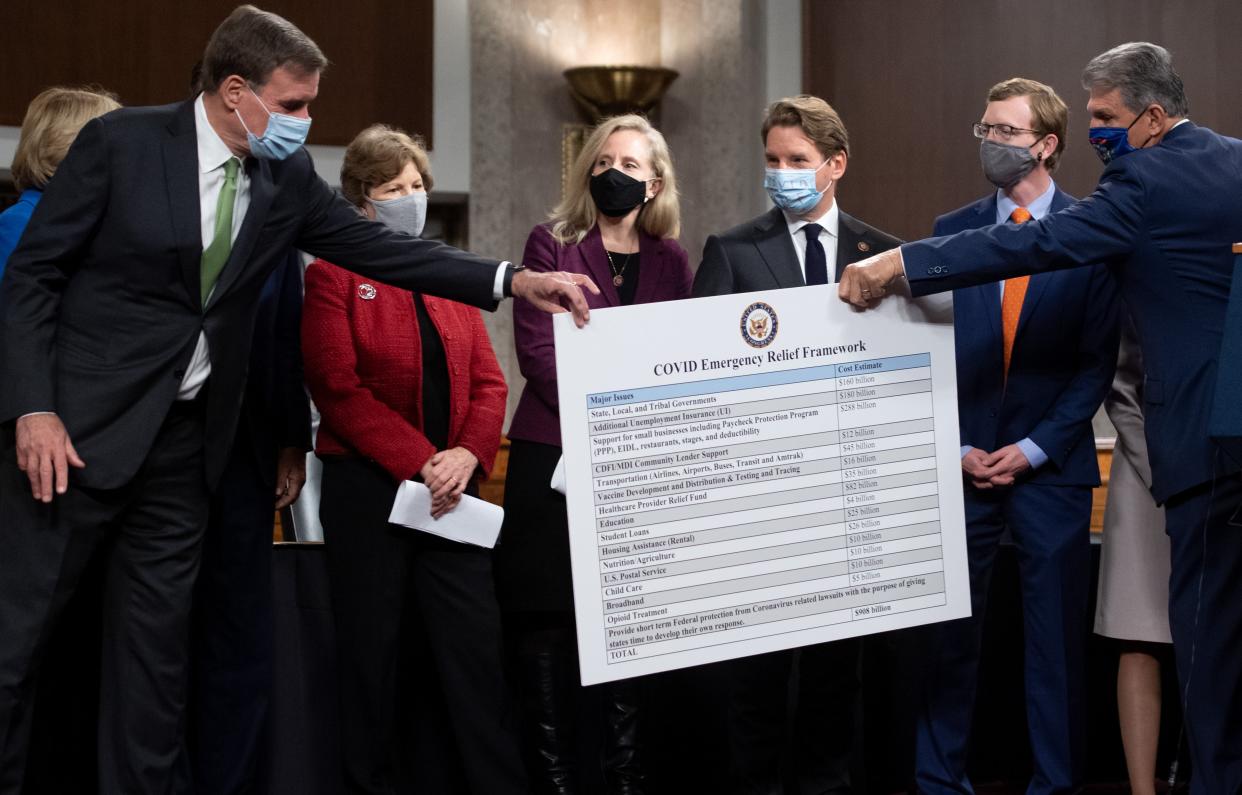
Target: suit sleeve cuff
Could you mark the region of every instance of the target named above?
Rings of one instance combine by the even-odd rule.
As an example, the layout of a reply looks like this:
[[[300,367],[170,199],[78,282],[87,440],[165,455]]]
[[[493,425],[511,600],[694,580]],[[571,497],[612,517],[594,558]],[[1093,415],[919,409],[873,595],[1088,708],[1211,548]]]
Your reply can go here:
[[[1037,469],[1048,461],[1048,457],[1040,447],[1029,438],[1024,438],[1016,443],[1019,448],[1027,459],[1030,465],[1032,470]]]
[[[511,263],[506,261],[500,263],[496,271],[493,286],[493,300],[498,302],[506,298],[506,275],[509,270]]]

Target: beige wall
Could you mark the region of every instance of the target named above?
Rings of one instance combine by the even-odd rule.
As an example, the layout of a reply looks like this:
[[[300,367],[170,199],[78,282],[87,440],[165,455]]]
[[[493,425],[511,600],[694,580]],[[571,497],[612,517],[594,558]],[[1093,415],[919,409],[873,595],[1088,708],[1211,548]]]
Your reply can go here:
[[[559,198],[561,125],[579,121],[561,72],[571,66],[612,63],[668,66],[681,73],[664,100],[657,123],[670,142],[681,185],[683,218],[682,243],[696,267],[705,237],[764,211],[768,207],[762,188],[762,159],[757,130],[766,101],[764,26],[765,9],[761,0],[528,0],[470,0],[471,59],[472,161],[470,196],[470,249],[502,258],[519,258],[531,227],[542,221]],[[520,394],[522,383],[512,351],[511,315],[507,306],[487,319],[496,350],[509,378],[511,410]]]

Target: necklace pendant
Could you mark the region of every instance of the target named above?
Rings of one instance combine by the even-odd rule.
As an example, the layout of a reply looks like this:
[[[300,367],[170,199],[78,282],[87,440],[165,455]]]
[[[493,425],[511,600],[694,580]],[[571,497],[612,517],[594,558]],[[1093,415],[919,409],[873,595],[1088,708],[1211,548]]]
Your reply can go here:
[[[612,281],[614,286],[618,287],[622,286],[624,282],[624,278],[622,274],[618,274],[613,276]]]

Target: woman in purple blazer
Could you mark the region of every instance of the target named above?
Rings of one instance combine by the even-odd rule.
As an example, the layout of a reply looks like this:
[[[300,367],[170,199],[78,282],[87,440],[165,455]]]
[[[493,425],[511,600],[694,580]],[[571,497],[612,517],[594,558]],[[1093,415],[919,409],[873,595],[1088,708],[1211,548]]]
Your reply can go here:
[[[521,372],[527,381],[509,432],[511,447],[505,491],[505,522],[495,561],[498,593],[519,661],[526,722],[534,733],[536,790],[568,794],[580,791],[574,720],[579,696],[566,502],[549,484],[561,452],[556,370],[551,317],[524,306],[514,306],[515,339]],[[534,227],[528,239],[522,263],[534,270],[578,272],[590,276],[601,289],[600,296],[587,295],[591,309],[689,298],[692,280],[686,253],[679,245],[680,211],[672,162],[664,137],[641,116],[627,115],[604,120],[591,134],[575,164],[565,196],[547,223]],[[644,776],[638,752],[638,705],[632,681],[604,685],[603,773],[611,793],[642,793]]]

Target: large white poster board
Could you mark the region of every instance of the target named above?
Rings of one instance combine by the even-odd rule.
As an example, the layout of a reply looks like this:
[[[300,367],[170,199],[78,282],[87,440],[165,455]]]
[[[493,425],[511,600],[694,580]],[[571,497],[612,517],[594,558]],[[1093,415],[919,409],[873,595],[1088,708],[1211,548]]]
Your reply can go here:
[[[586,329],[576,329],[566,314],[554,320],[578,641],[584,685],[969,615],[970,609],[965,547],[951,298],[891,299],[875,310],[860,313],[839,301],[832,285],[596,310]]]

